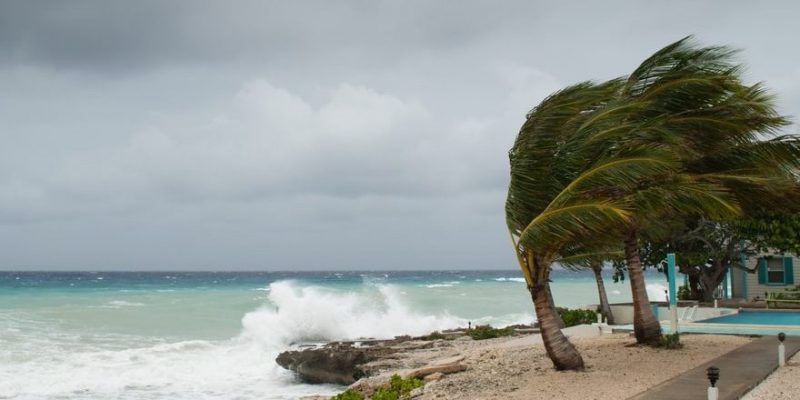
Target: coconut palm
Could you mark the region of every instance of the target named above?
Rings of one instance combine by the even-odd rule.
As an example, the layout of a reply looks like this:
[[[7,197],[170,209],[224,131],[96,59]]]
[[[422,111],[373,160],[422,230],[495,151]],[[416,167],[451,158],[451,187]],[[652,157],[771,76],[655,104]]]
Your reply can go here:
[[[776,113],[771,99],[760,84],[749,86],[742,84],[739,66],[732,63],[733,51],[725,47],[695,47],[689,38],[685,38],[662,49],[646,60],[627,79],[620,101],[623,105],[632,102],[641,106],[631,112],[626,123],[597,136],[615,135],[620,140],[635,140],[669,143],[680,158],[681,172],[677,180],[653,186],[636,194],[633,201],[635,210],[623,230],[624,247],[633,297],[635,334],[639,343],[655,343],[661,335],[660,326],[649,306],[639,253],[639,235],[642,230],[658,224],[658,220],[676,214],[697,214],[715,218],[731,217],[737,214],[739,201],[748,201],[742,194],[767,190],[770,185],[780,185],[791,174],[790,167],[798,165],[797,140],[779,135],[763,142],[760,137],[775,134],[787,121]],[[651,129],[640,130],[641,125]]]
[[[628,223],[632,209],[629,196],[608,196],[609,192],[631,193],[644,181],[668,174],[677,165],[673,156],[659,145],[634,143],[624,144],[602,139],[590,143],[585,133],[595,133],[590,129],[579,129],[599,113],[605,113],[604,123],[617,116],[624,117],[624,113],[606,108],[609,101],[617,97],[623,84],[622,80],[613,80],[601,84],[583,83],[568,87],[548,97],[529,113],[509,154],[511,177],[506,205],[506,218],[514,249],[533,301],[545,347],[556,369],[582,369],[584,365],[581,356],[559,329],[553,308],[547,298],[551,266],[578,243],[606,234],[610,228]]]
[[[607,323],[612,325],[615,323],[613,315],[604,285],[604,281],[602,275],[602,271],[603,265],[602,261],[595,261],[591,263],[590,268],[595,276],[598,292],[600,311],[605,318]]]

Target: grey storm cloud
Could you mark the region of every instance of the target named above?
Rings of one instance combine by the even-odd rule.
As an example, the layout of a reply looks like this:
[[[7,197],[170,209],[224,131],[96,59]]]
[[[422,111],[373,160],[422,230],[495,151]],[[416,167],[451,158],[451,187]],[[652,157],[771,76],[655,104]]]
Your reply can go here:
[[[792,51],[799,32],[793,19],[800,7],[792,2],[686,1],[643,5],[639,2],[350,1],[142,1],[0,2],[0,220],[0,269],[90,269],[185,268],[338,269],[515,268],[503,220],[508,150],[527,110],[551,92],[576,81],[622,76],[659,47],[692,33],[704,44],[727,44],[740,49],[751,80],[763,80],[778,96],[779,109],[792,116],[800,110],[800,54]]]

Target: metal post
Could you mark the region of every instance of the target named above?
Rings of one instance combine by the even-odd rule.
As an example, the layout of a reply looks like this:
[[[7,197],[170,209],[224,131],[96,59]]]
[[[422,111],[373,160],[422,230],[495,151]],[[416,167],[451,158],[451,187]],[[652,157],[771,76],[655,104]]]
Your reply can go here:
[[[710,382],[710,386],[707,391],[708,395],[708,400],[718,400],[719,394],[718,388],[716,387],[716,383],[719,379],[719,368],[715,367],[716,366],[712,366],[707,369],[707,376]]]
[[[786,363],[785,358],[785,347],[783,341],[784,341],[786,336],[785,333],[782,332],[778,334],[779,345],[778,350],[778,361],[779,367],[783,367]]]
[[[669,288],[669,299],[670,314],[672,333],[678,333],[677,295],[676,286],[676,272],[675,253],[668,253],[667,256]]]

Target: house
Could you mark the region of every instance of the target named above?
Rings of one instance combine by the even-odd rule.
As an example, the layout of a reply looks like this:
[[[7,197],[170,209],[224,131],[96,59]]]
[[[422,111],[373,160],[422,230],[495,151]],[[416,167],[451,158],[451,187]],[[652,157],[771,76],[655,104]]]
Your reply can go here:
[[[780,291],[800,285],[800,266],[796,270],[793,265],[800,265],[800,258],[792,255],[776,254],[764,254],[757,256],[749,257],[741,256],[746,269],[734,268],[729,269],[729,277],[731,284],[731,297],[735,298],[751,300],[757,299],[764,300],[767,292]]]

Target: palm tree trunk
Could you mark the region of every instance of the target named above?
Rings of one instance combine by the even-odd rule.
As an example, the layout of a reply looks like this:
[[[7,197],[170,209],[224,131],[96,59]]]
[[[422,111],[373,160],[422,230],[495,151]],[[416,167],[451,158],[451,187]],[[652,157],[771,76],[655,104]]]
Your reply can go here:
[[[558,325],[559,329],[565,328],[565,324],[562,319],[556,308],[552,294],[552,291],[548,283],[546,286],[548,301],[550,308],[555,311],[554,316]]]
[[[661,327],[650,306],[650,302],[647,293],[644,279],[644,275],[639,254],[638,237],[635,227],[630,227],[627,233],[624,242],[625,257],[626,257],[631,287],[634,310],[634,332],[638,343],[643,344],[657,344],[661,336]]]
[[[548,299],[549,284],[545,283],[529,287],[540,328],[540,332],[547,353],[557,370],[584,370],[584,362],[581,356],[576,349],[559,328],[555,310],[552,308]]]
[[[595,275],[596,281],[598,288],[598,292],[600,304],[601,313],[605,316],[608,324],[613,325],[614,323],[613,315],[608,300],[606,291],[604,285],[602,274],[602,263],[592,263],[591,267]]]

